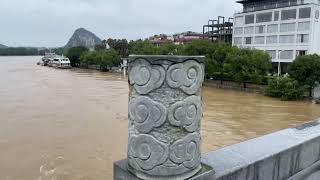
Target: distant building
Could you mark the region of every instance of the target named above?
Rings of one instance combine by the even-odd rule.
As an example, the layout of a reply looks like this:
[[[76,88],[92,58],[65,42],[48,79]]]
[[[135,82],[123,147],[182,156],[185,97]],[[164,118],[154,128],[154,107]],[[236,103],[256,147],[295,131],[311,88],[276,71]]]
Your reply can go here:
[[[202,37],[203,37],[201,33],[194,32],[190,31],[186,31],[188,32],[178,33],[173,35],[174,43],[177,44],[184,44],[192,42],[192,41],[202,39]]]
[[[153,44],[154,44],[158,46],[162,44],[169,43],[173,43],[173,38],[165,34],[161,34],[159,35],[155,35],[151,37],[149,37],[149,41]]]
[[[228,20],[226,20],[226,18],[222,16],[219,16],[218,19],[214,20],[209,20],[207,25],[204,25],[203,28],[203,39],[208,39],[212,41],[213,42],[220,42],[232,44],[233,23],[233,18],[228,18]]]
[[[159,45],[167,43],[172,43],[176,44],[176,45],[189,43],[195,40],[197,40],[202,39],[203,35],[200,33],[193,32],[191,31],[186,31],[188,32],[179,33],[172,35],[172,36],[164,34],[156,35],[149,37],[149,41],[154,44],[157,45]]]
[[[319,0],[242,0],[237,2],[243,4],[243,12],[234,14],[233,44],[240,47],[253,48],[264,50],[270,54],[273,62],[273,66],[275,70],[279,69],[283,73],[288,72],[287,65],[294,60],[296,56],[316,53],[320,53],[320,32],[319,13],[320,7]]]

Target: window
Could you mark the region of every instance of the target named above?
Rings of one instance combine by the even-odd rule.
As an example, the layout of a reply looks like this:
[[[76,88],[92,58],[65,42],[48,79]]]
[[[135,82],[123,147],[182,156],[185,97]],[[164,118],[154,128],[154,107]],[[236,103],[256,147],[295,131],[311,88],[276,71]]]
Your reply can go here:
[[[234,44],[238,45],[242,45],[242,37],[238,37],[234,38]]]
[[[251,3],[247,3],[249,4],[245,4],[244,7],[244,12],[250,12],[254,11],[254,5]]]
[[[307,51],[305,50],[297,50],[296,55],[297,56],[303,56],[307,54]]]
[[[294,35],[281,35],[279,41],[279,42],[283,44],[294,43]]]
[[[243,28],[241,27],[236,28],[234,30],[234,34],[237,35],[243,34]]]
[[[298,31],[306,31],[310,30],[310,22],[299,22],[298,25]]]
[[[310,18],[311,16],[311,8],[309,7],[307,8],[300,8],[299,11],[299,19]]]
[[[245,27],[244,30],[244,34],[253,34],[254,32],[254,27],[252,26],[250,27]]]
[[[257,11],[265,9],[264,8],[264,3],[262,3],[256,2],[254,6],[254,10]]]
[[[253,24],[254,22],[254,15],[246,15],[245,18],[245,24]]]
[[[296,19],[297,10],[295,9],[292,9],[288,10],[282,10],[281,13],[281,20],[291,20]]]
[[[275,11],[274,14],[274,21],[278,21],[279,19],[279,13],[280,15],[279,11]]]
[[[259,26],[256,26],[255,28],[255,32],[256,34],[260,34],[265,33],[265,26],[263,25]]]
[[[270,55],[271,59],[276,59],[276,50],[267,50],[266,52]]]
[[[272,12],[267,12],[269,13],[263,13],[257,14],[256,19],[256,23],[268,22],[272,21]]]
[[[255,39],[255,44],[265,44],[265,37],[263,36],[256,36]]]
[[[245,44],[252,44],[252,37],[245,37]]]
[[[290,0],[290,6],[294,6],[297,5],[297,0]]]
[[[267,29],[267,33],[277,33],[278,31],[278,25],[276,24],[272,24],[274,25],[268,25]]]
[[[237,25],[243,25],[243,16],[237,16],[239,17],[235,17],[235,19],[234,24]]]
[[[280,32],[294,32],[295,30],[295,23],[283,23],[285,24],[281,24],[280,27]]]
[[[266,43],[269,44],[274,44],[278,43],[278,36],[274,35],[276,36],[267,36]]]
[[[284,7],[288,7],[289,5],[289,0],[280,0],[278,3],[278,8]]]
[[[268,1],[270,2],[266,2],[265,5],[265,9],[272,9],[276,8],[276,2],[274,1]]]
[[[280,57],[280,59],[293,59],[293,50],[288,50],[284,51],[279,51]]]
[[[297,43],[308,43],[309,41],[309,34],[298,34],[297,37]]]

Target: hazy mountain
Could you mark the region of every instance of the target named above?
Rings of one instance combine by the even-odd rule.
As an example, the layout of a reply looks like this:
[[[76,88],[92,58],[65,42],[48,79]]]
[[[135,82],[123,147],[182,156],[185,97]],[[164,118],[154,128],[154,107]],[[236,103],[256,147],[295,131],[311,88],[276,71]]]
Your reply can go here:
[[[0,48],[6,48],[8,47],[2,44],[0,44]]]
[[[95,45],[100,44],[102,43],[100,37],[99,39],[96,35],[89,31],[83,28],[80,28],[76,30],[73,35],[70,39],[68,43],[66,44],[65,48],[77,47],[78,46],[83,46],[91,49],[95,47]]]

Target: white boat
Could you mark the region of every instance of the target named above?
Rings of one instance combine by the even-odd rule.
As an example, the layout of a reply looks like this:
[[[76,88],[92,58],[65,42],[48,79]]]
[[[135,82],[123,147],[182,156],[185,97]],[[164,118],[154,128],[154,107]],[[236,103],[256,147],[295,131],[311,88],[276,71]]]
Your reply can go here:
[[[47,66],[50,60],[57,56],[55,53],[45,53],[45,56],[42,58],[41,59],[38,64],[38,65]]]
[[[48,66],[51,67],[64,69],[68,69],[71,68],[71,64],[69,59],[68,58],[64,56],[59,56],[57,55],[51,58],[48,59],[50,59],[48,63]]]

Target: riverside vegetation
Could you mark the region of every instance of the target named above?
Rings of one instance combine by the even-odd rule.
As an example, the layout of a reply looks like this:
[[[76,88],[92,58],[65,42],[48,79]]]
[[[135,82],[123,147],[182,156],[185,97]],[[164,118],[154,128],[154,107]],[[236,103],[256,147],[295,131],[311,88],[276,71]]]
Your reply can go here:
[[[126,57],[130,54],[159,55],[186,55],[191,56],[202,55],[206,56],[205,64],[206,68],[206,77],[212,79],[223,81],[233,81],[242,84],[243,88],[247,88],[247,83],[252,83],[266,85],[265,95],[280,98],[283,100],[295,100],[303,98],[304,91],[307,87],[310,97],[313,89],[317,81],[320,81],[320,57],[316,55],[299,56],[290,66],[290,75],[277,77],[268,75],[270,73],[272,65],[270,55],[262,50],[248,49],[244,49],[229,45],[230,44],[214,43],[200,40],[184,45],[177,45],[170,43],[159,45],[155,45],[146,40],[140,40],[127,42],[126,40],[115,40],[109,39],[101,45],[96,46],[95,51],[89,51],[88,49],[81,47],[69,48],[67,54],[73,66],[80,66],[84,67],[93,66],[97,66],[102,70],[108,71],[113,66],[118,66],[121,62],[119,57]],[[105,48],[108,42],[110,49]]]

